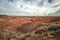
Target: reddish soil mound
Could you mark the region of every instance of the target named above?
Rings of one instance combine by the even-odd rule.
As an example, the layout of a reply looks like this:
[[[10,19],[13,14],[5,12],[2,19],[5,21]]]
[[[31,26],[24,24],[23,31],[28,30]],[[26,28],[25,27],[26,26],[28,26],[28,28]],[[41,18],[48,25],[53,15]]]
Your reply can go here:
[[[58,21],[60,21],[60,17],[19,17],[15,16],[17,17],[9,16],[1,16],[0,19],[0,27],[6,27],[12,30],[16,30],[16,28],[21,27],[24,29],[25,28],[27,29],[25,30],[31,31],[37,29],[37,27],[44,26],[52,23]],[[22,30],[22,29],[21,28],[21,30]]]

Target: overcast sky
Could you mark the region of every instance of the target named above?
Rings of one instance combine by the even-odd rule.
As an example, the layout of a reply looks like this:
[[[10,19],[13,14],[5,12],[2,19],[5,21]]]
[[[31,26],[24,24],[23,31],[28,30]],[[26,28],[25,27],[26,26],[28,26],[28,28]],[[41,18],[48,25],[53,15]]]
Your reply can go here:
[[[0,15],[6,15],[19,16],[60,16],[60,0],[0,0]]]

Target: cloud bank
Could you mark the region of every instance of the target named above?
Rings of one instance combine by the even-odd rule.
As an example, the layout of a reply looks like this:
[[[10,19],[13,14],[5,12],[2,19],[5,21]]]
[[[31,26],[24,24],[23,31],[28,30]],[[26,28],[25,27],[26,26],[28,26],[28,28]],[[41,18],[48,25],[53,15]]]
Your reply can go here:
[[[6,15],[19,16],[60,16],[60,0],[0,0],[0,15]]]

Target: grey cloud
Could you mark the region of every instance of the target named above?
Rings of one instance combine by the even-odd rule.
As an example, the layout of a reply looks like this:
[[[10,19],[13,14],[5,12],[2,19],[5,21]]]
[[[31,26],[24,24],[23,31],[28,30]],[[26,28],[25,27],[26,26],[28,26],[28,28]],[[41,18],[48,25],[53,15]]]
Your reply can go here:
[[[16,2],[20,2],[24,3],[24,6],[27,4],[31,6],[34,5],[35,5],[40,8],[42,6],[43,7],[47,7],[47,6],[53,8],[58,9],[56,8],[60,7],[60,4],[58,5],[59,4],[55,5],[51,5],[59,2],[57,1],[60,1],[60,0],[55,1],[57,0],[52,1],[54,0],[0,0],[0,14],[2,14],[6,15],[4,14],[9,15],[17,15],[15,14],[22,15],[30,15],[34,16],[33,15],[38,16],[38,12],[34,13],[36,14],[31,15],[33,14],[28,12],[22,11],[20,10],[23,9],[23,4],[18,7],[22,8],[19,10],[17,10],[15,6],[16,6]],[[53,15],[51,16],[58,15],[56,16],[60,15],[60,11],[59,10],[53,13],[49,13],[47,16]],[[28,4],[31,3],[33,5]],[[27,9],[29,7],[24,8]],[[47,13],[43,14],[46,15],[46,14]],[[51,4],[49,4],[50,2]],[[54,9],[53,11],[55,11]],[[52,2],[53,3],[51,3],[51,2]],[[52,6],[53,6],[54,7],[52,7]],[[30,11],[30,10],[29,9],[29,11]],[[44,5],[45,5],[45,6],[44,6]]]

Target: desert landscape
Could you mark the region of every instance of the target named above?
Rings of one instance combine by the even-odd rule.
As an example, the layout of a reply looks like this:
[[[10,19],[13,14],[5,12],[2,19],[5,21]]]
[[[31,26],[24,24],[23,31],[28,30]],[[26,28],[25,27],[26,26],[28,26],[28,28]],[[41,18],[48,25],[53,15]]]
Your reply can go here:
[[[45,17],[26,17],[16,16],[12,16],[0,15],[0,40],[60,40],[60,17],[56,16],[52,17],[47,17],[49,16]]]

